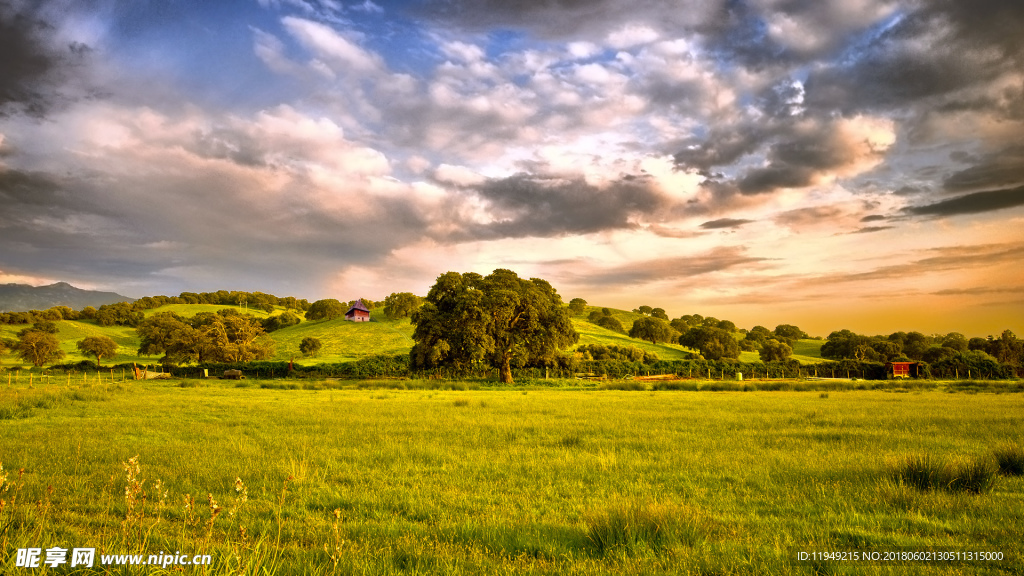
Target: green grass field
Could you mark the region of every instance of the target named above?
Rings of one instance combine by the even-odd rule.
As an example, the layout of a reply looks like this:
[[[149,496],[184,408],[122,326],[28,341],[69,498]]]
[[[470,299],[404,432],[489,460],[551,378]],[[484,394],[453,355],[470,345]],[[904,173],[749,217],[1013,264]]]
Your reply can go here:
[[[155,381],[73,387],[0,387],[0,458],[6,478],[0,517],[0,561],[4,573],[23,573],[14,567],[17,548],[96,547],[98,554],[156,554],[163,551],[212,555],[209,568],[109,571],[120,574],[804,574],[1022,574],[1020,536],[1024,531],[1024,480],[1018,476],[1000,477],[993,491],[979,494],[915,488],[892,479],[892,464],[915,454],[953,462],[990,460],[995,449],[1024,441],[1024,394],[920,392],[627,392],[587,389],[474,389],[474,383],[410,381],[376,383],[413,389],[357,389],[375,383],[306,383],[311,389],[286,389],[295,383],[280,381]],[[937,547],[1003,552],[1004,562],[915,563],[799,563],[797,552],[918,550]],[[133,480],[122,465],[137,454],[139,471]],[[40,568],[25,573],[67,573]],[[435,390],[440,384],[469,390]]]

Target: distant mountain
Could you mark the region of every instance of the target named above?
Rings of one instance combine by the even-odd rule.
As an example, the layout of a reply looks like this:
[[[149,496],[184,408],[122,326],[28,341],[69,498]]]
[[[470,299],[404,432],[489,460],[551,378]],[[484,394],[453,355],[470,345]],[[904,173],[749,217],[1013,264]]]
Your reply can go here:
[[[60,282],[50,285],[37,287],[21,284],[6,284],[0,285],[0,312],[9,312],[35,310],[44,310],[54,306],[67,306],[75,310],[80,310],[88,306],[99,307],[105,304],[111,304],[119,302],[132,302],[136,300],[111,292],[105,292],[80,289],[64,282]]]

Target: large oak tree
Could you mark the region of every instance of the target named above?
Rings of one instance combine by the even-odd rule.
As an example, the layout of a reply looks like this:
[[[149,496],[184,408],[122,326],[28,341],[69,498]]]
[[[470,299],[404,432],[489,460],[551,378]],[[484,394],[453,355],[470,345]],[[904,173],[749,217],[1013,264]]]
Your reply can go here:
[[[547,281],[535,278],[529,280],[521,279],[511,270],[499,269],[486,277],[473,273],[460,274],[449,272],[440,276],[427,295],[425,303],[413,314],[415,344],[410,354],[413,367],[422,368],[445,366],[460,370],[469,370],[483,363],[498,368],[501,383],[512,383],[512,367],[553,362],[557,352],[576,343],[579,337],[572,325],[568,310],[555,290]]]

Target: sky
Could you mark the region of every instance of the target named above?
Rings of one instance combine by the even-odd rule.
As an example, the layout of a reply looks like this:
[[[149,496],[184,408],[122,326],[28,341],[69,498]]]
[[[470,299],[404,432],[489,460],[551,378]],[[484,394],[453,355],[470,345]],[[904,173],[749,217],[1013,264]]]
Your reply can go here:
[[[246,290],[303,298],[378,299],[403,290],[425,295],[439,274],[504,268],[549,281],[563,297],[616,308],[663,307],[672,318],[693,313],[732,320],[739,326],[794,324],[820,337],[844,328],[871,335],[913,330],[980,336],[1024,328],[1024,5],[1018,0],[267,0],[209,2],[176,0],[0,1],[0,283],[47,284],[60,281],[135,297],[191,291]]]

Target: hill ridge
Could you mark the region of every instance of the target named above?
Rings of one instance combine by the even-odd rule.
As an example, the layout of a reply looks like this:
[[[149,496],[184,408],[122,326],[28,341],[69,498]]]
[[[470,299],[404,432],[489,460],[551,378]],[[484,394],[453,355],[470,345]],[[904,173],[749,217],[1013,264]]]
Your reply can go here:
[[[120,302],[134,302],[135,299],[112,292],[89,290],[78,288],[66,282],[61,281],[48,285],[40,286],[12,283],[0,284],[0,312],[25,312],[31,310],[44,310],[56,306],[67,306],[75,310],[80,310],[88,306],[96,308],[105,304],[112,304]]]

